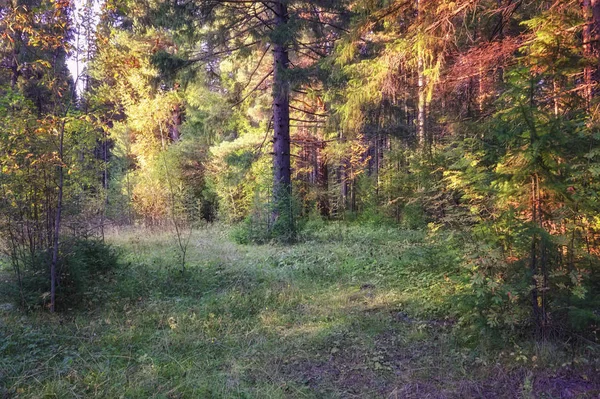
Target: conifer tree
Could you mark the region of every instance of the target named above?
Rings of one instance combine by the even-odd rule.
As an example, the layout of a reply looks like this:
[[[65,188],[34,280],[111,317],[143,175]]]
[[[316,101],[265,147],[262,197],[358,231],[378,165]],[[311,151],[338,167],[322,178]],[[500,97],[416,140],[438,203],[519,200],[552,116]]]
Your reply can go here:
[[[245,100],[265,81],[271,79],[272,93],[273,162],[272,213],[271,226],[293,239],[294,233],[293,213],[291,204],[292,198],[290,121],[296,122],[301,126],[315,126],[319,124],[321,115],[301,107],[292,106],[290,102],[292,93],[297,97],[309,98],[314,85],[319,86],[315,65],[333,50],[333,44],[345,30],[343,26],[348,20],[349,13],[344,3],[327,1],[311,2],[281,0],[269,2],[244,2],[210,1],[198,3],[199,9],[209,27],[197,40],[196,47],[201,49],[199,57],[192,58],[187,62],[202,61],[209,62],[246,53],[261,53],[259,64],[263,62],[265,53],[272,52],[272,66],[264,76],[255,78],[259,83],[247,93],[243,93],[241,101]],[[299,116],[290,116],[291,112]],[[260,70],[257,64],[255,71]]]

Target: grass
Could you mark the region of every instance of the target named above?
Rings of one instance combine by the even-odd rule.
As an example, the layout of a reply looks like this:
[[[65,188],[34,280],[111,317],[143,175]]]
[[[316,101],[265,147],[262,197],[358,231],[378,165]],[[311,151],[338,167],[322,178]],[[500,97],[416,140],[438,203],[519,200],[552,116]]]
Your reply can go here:
[[[122,249],[122,267],[98,281],[82,303],[72,304],[71,310],[53,316],[43,311],[28,313],[7,309],[0,312],[0,397],[45,398],[415,398],[436,397],[597,397],[600,392],[599,365],[596,346],[575,345],[564,348],[556,343],[537,344],[516,338],[496,348],[480,339],[476,344],[464,339],[456,314],[456,301],[468,288],[460,269],[460,240],[450,234],[438,235],[417,231],[332,224],[315,229],[295,246],[246,246],[233,244],[225,227],[213,226],[193,233],[186,272],[180,273],[173,233],[136,230],[113,231],[108,240]]]

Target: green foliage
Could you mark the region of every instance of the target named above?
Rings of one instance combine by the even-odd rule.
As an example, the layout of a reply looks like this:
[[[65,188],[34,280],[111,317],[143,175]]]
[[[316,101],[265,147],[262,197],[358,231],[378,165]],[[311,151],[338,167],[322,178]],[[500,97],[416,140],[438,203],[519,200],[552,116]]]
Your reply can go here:
[[[96,238],[85,239],[73,237],[63,237],[63,245],[60,252],[60,261],[57,267],[58,282],[56,295],[57,309],[62,310],[72,309],[85,302],[95,303],[100,299],[98,290],[100,282],[116,269],[119,263],[119,252],[113,247]],[[5,285],[5,289],[16,303],[20,303],[28,309],[44,307],[49,303],[50,282],[48,278],[49,272],[50,256],[48,252],[39,251],[33,254],[23,254],[24,263],[20,271],[21,284]]]
[[[164,79],[168,82],[171,82],[175,80],[177,71],[189,64],[185,59],[184,59],[168,52],[162,49],[153,54],[151,58],[151,63],[156,66],[159,70],[163,79]]]
[[[0,128],[0,168],[2,172],[0,179],[0,248],[10,261],[14,275],[14,290],[19,303],[25,306],[32,306],[45,303],[49,284],[49,267],[54,239],[58,233],[55,229],[55,218],[58,211],[57,171],[60,164],[64,172],[62,181],[63,201],[60,208],[63,224],[69,227],[69,233],[76,237],[100,219],[105,198],[99,172],[105,164],[94,155],[101,135],[93,118],[74,111],[64,115],[49,115],[37,116],[34,106],[17,92],[7,88],[6,103],[0,104],[0,119],[4,122]],[[58,136],[62,136],[62,144],[67,150],[59,157],[56,142]]]
[[[265,194],[257,193],[255,199],[252,209],[247,217],[237,226],[232,231],[232,237],[237,243],[244,244],[262,244],[273,242],[288,244],[294,243],[297,239],[301,231],[304,221],[299,218],[299,201],[293,196],[286,195],[280,196],[278,204],[272,203],[270,197],[265,198]]]
[[[560,95],[548,93],[552,87],[541,82],[550,81],[568,84],[564,74],[576,66],[568,59],[571,47],[555,48],[541,17],[529,23],[538,36],[532,45],[523,50],[522,62],[528,66],[515,67],[505,73],[506,89],[496,104],[498,111],[490,121],[488,133],[479,142],[468,137],[458,149],[455,171],[445,173],[451,188],[459,189],[479,222],[475,230],[491,246],[483,252],[476,251],[473,256],[473,276],[471,282],[477,298],[467,305],[479,310],[478,318],[492,328],[513,330],[530,326],[547,331],[551,328],[560,330],[561,334],[574,325],[581,330],[583,317],[573,324],[569,322],[569,315],[583,315],[574,303],[585,295],[583,276],[595,269],[594,262],[588,263],[580,233],[585,227],[570,216],[580,213],[583,208],[589,209],[588,218],[596,214],[574,193],[587,190],[588,183],[581,180],[580,165],[586,162],[582,147],[596,144],[585,123],[587,116],[581,108],[567,108],[559,112],[559,104],[577,104],[578,98],[568,93]],[[552,94],[554,105],[546,100]],[[588,318],[590,328],[596,320]],[[563,38],[553,37],[557,42]]]
[[[221,215],[227,220],[236,222],[242,220],[249,215],[254,204],[263,206],[266,201],[271,201],[266,196],[272,189],[272,177],[269,157],[261,153],[261,146],[264,135],[258,130],[244,135],[233,141],[225,141],[219,145],[212,148],[212,158],[210,175],[215,191],[219,198],[219,207],[222,212]]]
[[[61,263],[59,267],[59,286],[57,292],[57,303],[60,308],[70,307],[79,302],[88,295],[93,295],[97,288],[99,280],[106,277],[107,274],[113,271],[119,265],[119,252],[114,247],[95,238],[89,239],[76,239],[67,247],[65,244],[65,249],[61,257]],[[67,238],[66,243],[70,242]]]
[[[426,225],[426,221],[423,208],[418,203],[414,202],[405,205],[401,210],[402,214],[402,226],[408,229],[415,229],[424,227]]]

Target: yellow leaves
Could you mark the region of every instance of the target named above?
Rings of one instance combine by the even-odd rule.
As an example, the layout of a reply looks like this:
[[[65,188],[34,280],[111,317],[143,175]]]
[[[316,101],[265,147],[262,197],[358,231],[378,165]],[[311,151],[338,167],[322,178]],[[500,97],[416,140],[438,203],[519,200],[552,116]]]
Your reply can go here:
[[[81,115],[76,119],[83,122],[93,123],[97,122],[97,118],[95,115],[87,114],[83,114],[85,115]]]
[[[52,67],[50,62],[49,62],[45,60],[38,60],[37,63],[47,68],[51,68]]]

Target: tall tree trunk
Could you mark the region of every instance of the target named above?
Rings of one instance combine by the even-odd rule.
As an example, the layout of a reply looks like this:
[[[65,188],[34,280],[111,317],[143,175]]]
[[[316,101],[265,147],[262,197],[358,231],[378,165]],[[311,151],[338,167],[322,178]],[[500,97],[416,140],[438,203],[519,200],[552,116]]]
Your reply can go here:
[[[423,58],[421,53],[419,53],[418,58],[418,101],[417,124],[417,140],[419,147],[423,149],[425,147],[426,131],[425,123],[426,115],[425,87],[425,79],[423,71]]]
[[[276,34],[274,46],[274,60],[273,107],[274,129],[273,147],[274,159],[273,212],[272,216],[274,222],[280,217],[282,212],[291,212],[289,204],[291,193],[290,139],[289,93],[290,86],[286,72],[289,66],[288,48],[286,34],[286,27],[289,19],[286,1],[280,0],[273,4]]]
[[[329,181],[328,165],[326,157],[324,153],[325,146],[325,142],[321,142],[318,147],[317,158],[318,169],[317,174],[318,202],[318,206],[321,216],[325,217],[329,217],[330,215],[329,191],[328,185]]]
[[[591,47],[592,55],[594,58],[594,64],[592,74],[592,78],[594,83],[596,84],[600,83],[600,0],[591,0],[592,15],[591,28]],[[593,94],[598,93],[598,87],[596,87]]]
[[[419,42],[417,48],[417,84],[418,94],[417,117],[417,140],[419,148],[423,150],[425,149],[426,135],[426,84],[424,72],[424,54],[423,43],[421,42],[422,38],[418,37]],[[421,0],[416,0],[417,15],[418,23],[421,24],[422,17]]]
[[[584,78],[586,86],[586,98],[589,103],[598,91],[597,85],[600,83],[600,0],[582,0],[582,9],[585,22],[583,33],[583,46],[585,56],[593,60],[592,65],[586,67],[584,73]]]
[[[108,189],[109,187],[108,162],[108,141],[107,130],[103,129],[102,156],[103,163],[102,178],[102,185],[104,193],[104,202],[103,207],[101,213],[101,226],[100,224],[102,241],[104,242],[105,238],[105,222],[106,214],[109,203]]]

